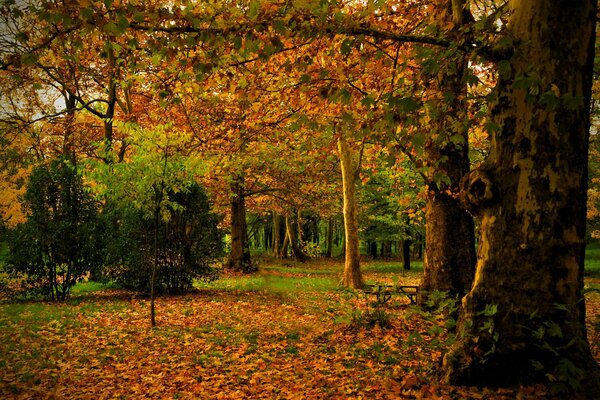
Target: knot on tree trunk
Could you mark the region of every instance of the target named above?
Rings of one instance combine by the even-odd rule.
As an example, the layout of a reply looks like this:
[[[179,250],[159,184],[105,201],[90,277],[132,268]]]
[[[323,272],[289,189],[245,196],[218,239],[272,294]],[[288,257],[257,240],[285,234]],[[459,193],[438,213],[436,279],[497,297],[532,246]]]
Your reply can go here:
[[[490,206],[497,200],[498,196],[496,188],[490,175],[485,170],[476,170],[470,172],[461,179],[460,186],[460,193],[459,197],[462,205],[466,210],[474,214],[479,213],[482,209]]]

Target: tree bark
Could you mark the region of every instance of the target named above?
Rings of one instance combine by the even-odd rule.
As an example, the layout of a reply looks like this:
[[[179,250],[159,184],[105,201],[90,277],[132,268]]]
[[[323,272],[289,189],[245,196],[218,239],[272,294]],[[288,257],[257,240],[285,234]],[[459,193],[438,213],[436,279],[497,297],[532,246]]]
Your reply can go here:
[[[442,62],[436,76],[431,79],[435,97],[429,109],[432,128],[426,140],[424,152],[430,180],[426,205],[426,238],[424,264],[424,274],[420,285],[422,302],[426,301],[428,292],[437,291],[447,292],[450,297],[462,297],[469,291],[473,279],[475,263],[475,248],[474,225],[472,216],[462,209],[454,194],[458,193],[461,178],[469,172],[467,108],[466,99],[466,85],[463,80],[468,64],[465,54],[458,53]],[[454,38],[462,21],[462,1],[439,2],[433,18],[440,26],[455,26],[448,34]],[[454,10],[457,6],[461,10]]]
[[[341,135],[338,140],[338,148],[340,159],[343,189],[343,209],[345,233],[345,265],[343,281],[343,285],[357,289],[364,287],[364,283],[360,266],[360,260],[356,192],[357,169],[352,160],[352,153],[345,138]]]
[[[333,234],[334,224],[333,217],[329,217],[328,221],[327,238],[326,258],[331,258],[332,256],[333,238]]]
[[[237,176],[232,183],[231,188],[234,195],[231,200],[231,252],[228,261],[228,267],[240,272],[249,273],[256,272],[256,267],[252,265],[250,253],[247,230],[244,185],[244,178],[241,176]]]
[[[288,215],[286,215],[285,218],[286,232],[289,243],[292,249],[293,254],[297,260],[302,262],[306,262],[308,258],[302,251],[299,246],[295,237],[294,232],[293,226]]]
[[[583,385],[582,393],[585,398],[600,398],[599,368],[591,354],[586,334],[583,287],[589,119],[597,1],[530,0],[510,2],[511,13],[507,35],[512,44],[496,89],[496,101],[490,107],[492,120],[498,128],[493,133],[489,158],[480,170],[472,172],[463,182],[461,197],[465,205],[482,216],[481,233],[475,279],[472,288],[463,301],[457,341],[445,358],[443,367],[447,381],[454,384],[500,385],[547,381],[548,377],[575,389],[578,382]]]
[[[411,240],[409,239],[404,239],[402,242],[403,265],[403,270],[409,270],[411,269],[410,265],[411,257],[410,252]]]
[[[280,258],[281,254],[280,255],[282,244],[280,230],[281,230],[280,221],[280,216],[275,212],[273,212],[272,236],[273,238],[273,252],[274,256]]]
[[[287,234],[287,228],[284,233],[284,239],[280,250],[279,257],[279,258],[286,259],[288,256],[289,238],[289,236]]]

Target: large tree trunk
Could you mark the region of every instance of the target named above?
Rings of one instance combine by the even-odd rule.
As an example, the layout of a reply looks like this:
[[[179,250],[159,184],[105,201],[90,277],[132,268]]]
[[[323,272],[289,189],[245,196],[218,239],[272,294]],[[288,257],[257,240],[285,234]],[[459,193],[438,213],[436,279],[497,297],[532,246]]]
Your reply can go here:
[[[422,300],[426,299],[426,292],[438,291],[447,292],[449,296],[461,298],[470,290],[474,274],[475,258],[474,224],[472,217],[460,207],[458,200],[447,194],[434,189],[430,191],[426,207],[426,233],[424,261],[424,272],[421,282]],[[456,174],[452,184],[458,185],[457,177],[461,174]]]
[[[249,247],[246,220],[246,214],[244,190],[244,180],[242,176],[237,176],[230,187],[234,195],[231,200],[231,252],[228,261],[228,267],[240,272],[251,273],[256,271],[256,267],[252,265]]]
[[[424,273],[421,283],[421,300],[426,301],[428,292],[437,291],[447,292],[450,297],[462,297],[470,289],[474,273],[475,261],[475,248],[474,225],[472,216],[462,209],[458,201],[453,195],[459,191],[459,183],[463,176],[469,172],[467,109],[466,99],[466,86],[463,79],[468,66],[466,55],[457,53],[441,64],[436,76],[431,79],[434,92],[429,111],[432,128],[427,138],[424,151],[426,164],[429,168],[428,177],[430,181],[426,206],[426,238],[424,264]],[[462,1],[449,0],[438,5],[434,18],[439,25],[448,26],[452,24],[458,29],[462,23]],[[445,177],[445,182],[435,177]],[[453,7],[458,9],[455,14]],[[455,35],[453,30],[449,35]]]
[[[496,88],[496,101],[491,108],[492,120],[498,128],[493,134],[490,156],[483,168],[470,174],[464,181],[462,198],[466,205],[482,215],[481,233],[476,274],[472,289],[463,300],[458,340],[443,360],[446,380],[454,384],[501,385],[553,380],[569,385],[583,383],[586,398],[600,398],[599,368],[591,354],[586,335],[584,300],[582,296],[590,102],[596,18],[596,1],[530,0],[510,2],[511,14],[507,35],[515,46],[505,60],[506,65]]]
[[[345,233],[345,265],[343,281],[343,285],[357,289],[364,286],[360,264],[357,207],[356,196],[356,189],[357,169],[352,160],[352,153],[345,138],[341,135],[338,141],[338,148],[340,159],[343,188],[343,209]]]

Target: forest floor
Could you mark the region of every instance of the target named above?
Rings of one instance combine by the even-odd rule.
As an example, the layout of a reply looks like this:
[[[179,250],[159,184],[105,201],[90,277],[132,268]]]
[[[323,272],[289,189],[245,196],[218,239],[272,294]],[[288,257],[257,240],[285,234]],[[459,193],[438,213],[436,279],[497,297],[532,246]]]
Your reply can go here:
[[[200,283],[198,293],[174,297],[162,297],[157,300],[157,327],[149,326],[149,301],[146,297],[94,283],[77,285],[70,301],[62,304],[40,302],[0,303],[0,398],[37,399],[135,399],[141,398],[196,399],[532,399],[553,398],[550,387],[540,386],[505,389],[454,387],[441,383],[439,376],[442,354],[452,339],[444,327],[447,322],[439,313],[426,314],[411,306],[407,298],[396,296],[384,305],[376,304],[374,296],[341,289],[338,285],[342,263],[321,261],[303,264],[293,263],[264,265],[258,274],[249,277],[230,275],[211,283]],[[366,279],[372,283],[417,284],[422,272],[418,264],[413,271],[402,271],[400,262],[371,262],[364,265]],[[589,335],[595,356],[600,362],[600,293],[587,293]],[[587,285],[600,289],[600,277],[587,278]]]

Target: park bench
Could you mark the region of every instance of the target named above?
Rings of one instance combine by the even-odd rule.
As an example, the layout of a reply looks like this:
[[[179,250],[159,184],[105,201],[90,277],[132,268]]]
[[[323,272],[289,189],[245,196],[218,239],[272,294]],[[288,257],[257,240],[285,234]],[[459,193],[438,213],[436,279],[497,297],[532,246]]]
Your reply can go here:
[[[391,285],[379,284],[374,285],[367,285],[363,288],[363,292],[367,294],[371,294],[376,295],[378,303],[385,303],[390,300],[393,294],[398,294],[405,295],[409,299],[411,304],[417,304],[419,292],[419,286],[409,285],[403,285],[399,286]]]

